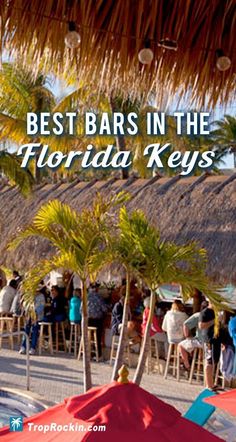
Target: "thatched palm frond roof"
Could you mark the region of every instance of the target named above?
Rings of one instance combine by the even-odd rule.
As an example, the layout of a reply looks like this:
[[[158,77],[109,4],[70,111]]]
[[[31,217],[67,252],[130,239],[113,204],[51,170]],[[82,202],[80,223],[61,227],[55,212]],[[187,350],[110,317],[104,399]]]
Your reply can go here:
[[[104,196],[123,190],[128,192],[133,196],[127,205],[130,210],[139,208],[144,211],[152,223],[159,228],[163,239],[173,240],[178,243],[184,243],[194,241],[207,249],[209,258],[208,273],[215,280],[219,282],[236,282],[236,174],[229,176],[208,176],[181,178],[177,179],[156,177],[149,180],[143,179],[116,180],[113,178],[108,181],[78,182],[57,184],[46,184],[38,186],[31,198],[24,199],[16,189],[3,186],[0,190],[0,210],[2,222],[2,228],[0,236],[0,265],[2,264],[24,270],[37,263],[40,258],[48,256],[53,251],[47,242],[37,239],[28,239],[15,252],[7,252],[6,247],[8,243],[17,233],[21,229],[30,223],[34,215],[42,204],[55,198],[67,203],[77,210],[90,206],[92,200],[99,190]]]
[[[170,95],[177,92],[181,95],[188,91],[198,103],[203,104],[206,97],[212,106],[219,98],[222,103],[229,102],[235,89],[236,56],[235,45],[236,23],[236,0],[230,0],[115,0],[44,0],[2,0],[0,4],[0,15],[2,26],[1,36],[5,46],[21,55],[26,61],[29,53],[33,69],[38,68],[42,55],[57,71],[64,69],[71,72],[75,66],[78,78],[93,84],[93,88],[104,89],[108,92],[133,94],[137,96],[143,92],[151,89],[155,91],[160,105],[161,98],[167,99],[166,90]],[[69,21],[74,21],[81,36],[81,44],[78,50],[70,51],[66,48],[64,41]],[[216,51],[220,47],[231,60],[231,69],[222,73],[216,69]],[[138,53],[148,42],[154,53],[154,60],[149,66],[138,63]],[[164,49],[159,45],[162,39],[170,39],[177,42],[178,51]]]

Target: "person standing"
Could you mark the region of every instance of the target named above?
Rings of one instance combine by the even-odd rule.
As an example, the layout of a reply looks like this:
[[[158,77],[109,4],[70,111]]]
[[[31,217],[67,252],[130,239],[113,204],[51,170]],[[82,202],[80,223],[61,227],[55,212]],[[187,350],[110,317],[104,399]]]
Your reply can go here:
[[[100,295],[95,285],[89,288],[88,295],[88,326],[95,327],[97,328],[98,353],[100,359],[102,356],[102,341],[103,325],[104,317],[108,310],[108,307],[104,300]]]
[[[77,288],[76,288],[73,293],[73,297],[70,299],[69,304],[69,321],[78,324],[82,323],[81,322],[81,289]]]
[[[219,361],[221,349],[221,345],[219,337],[215,337],[214,331],[215,319],[215,313],[212,304],[209,302],[208,306],[200,313],[199,320],[199,328],[201,331],[202,337],[204,344],[204,356],[205,362],[204,367],[206,383],[206,387],[213,390],[217,388],[214,385],[214,371]]]
[[[9,283],[9,284],[2,288],[2,289],[0,292],[0,314],[9,314],[11,309],[12,304],[15,296],[16,295],[17,283],[13,278]]]

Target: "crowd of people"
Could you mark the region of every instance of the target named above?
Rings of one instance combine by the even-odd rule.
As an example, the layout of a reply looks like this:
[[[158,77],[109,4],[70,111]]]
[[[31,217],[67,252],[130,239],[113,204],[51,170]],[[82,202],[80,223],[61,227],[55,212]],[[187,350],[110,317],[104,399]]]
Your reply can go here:
[[[214,389],[214,370],[220,359],[221,369],[226,378],[236,377],[236,359],[235,355],[236,341],[236,316],[225,312],[217,318],[212,305],[208,300],[203,300],[200,311],[190,314],[190,307],[186,311],[186,306],[178,299],[172,303],[171,309],[168,303],[161,301],[156,302],[154,315],[150,330],[150,336],[157,341],[161,357],[167,359],[169,344],[177,344],[182,361],[183,368],[186,372],[190,371],[192,356],[195,348],[203,348],[206,384],[208,388]],[[55,285],[46,285],[43,280],[34,294],[34,315],[28,313],[24,305],[22,294],[22,279],[18,272],[14,271],[8,284],[1,287],[0,296],[0,316],[6,315],[18,316],[23,315],[25,319],[25,331],[30,337],[30,354],[36,354],[39,332],[40,322],[48,322],[53,323],[66,322],[68,331],[71,322],[81,324],[81,289],[77,287],[69,289]],[[105,329],[110,327],[112,335],[119,335],[122,325],[126,286],[124,279],[120,288],[110,292],[108,297],[101,296],[100,283],[91,284],[88,289],[88,325],[97,328],[98,353],[100,359],[102,359]],[[132,281],[130,301],[128,308],[128,319],[127,332],[129,341],[132,345],[133,351],[138,352],[147,324],[150,308],[150,292],[146,289],[140,290]],[[19,352],[23,355],[26,351],[26,340],[24,336]]]

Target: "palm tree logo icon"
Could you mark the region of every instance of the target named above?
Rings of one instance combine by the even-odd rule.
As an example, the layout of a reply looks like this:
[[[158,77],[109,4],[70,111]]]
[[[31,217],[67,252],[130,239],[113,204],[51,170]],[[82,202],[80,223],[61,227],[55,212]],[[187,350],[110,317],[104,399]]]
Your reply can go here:
[[[10,417],[10,431],[16,432],[17,431],[23,431],[23,417],[21,416],[17,417]]]

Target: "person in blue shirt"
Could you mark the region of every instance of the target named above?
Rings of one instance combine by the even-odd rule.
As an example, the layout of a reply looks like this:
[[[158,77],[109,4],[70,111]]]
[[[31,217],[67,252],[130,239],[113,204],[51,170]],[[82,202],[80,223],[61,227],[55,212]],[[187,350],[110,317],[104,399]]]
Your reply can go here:
[[[76,288],[73,293],[73,297],[71,299],[69,303],[69,318],[70,322],[75,322],[73,323],[80,324],[81,322],[81,289],[77,288]]]
[[[229,333],[233,341],[233,343],[236,349],[236,316],[232,317],[231,316],[228,326]]]

